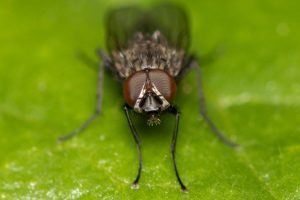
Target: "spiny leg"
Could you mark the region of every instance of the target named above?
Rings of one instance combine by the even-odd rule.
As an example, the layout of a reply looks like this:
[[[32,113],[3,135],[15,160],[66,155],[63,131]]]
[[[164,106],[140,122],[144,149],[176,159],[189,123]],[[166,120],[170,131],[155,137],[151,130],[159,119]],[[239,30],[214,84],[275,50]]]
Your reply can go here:
[[[134,138],[135,142],[137,146],[139,162],[138,172],[136,177],[132,184],[133,187],[137,187],[140,178],[142,166],[141,143],[138,135],[133,125],[131,118],[130,119],[129,108],[131,111],[132,107],[131,109],[128,105],[125,105],[124,108],[125,113],[128,123],[130,127],[131,132]]]
[[[181,187],[181,190],[184,192],[188,191],[187,190],[186,186],[183,183],[180,177],[177,166],[176,161],[176,156],[175,158],[176,152],[176,145],[178,130],[180,115],[180,114],[175,107],[171,106],[168,110],[171,114],[174,114],[176,118],[175,125],[173,133],[173,136],[171,146],[171,153],[172,157],[173,165],[177,179]]]
[[[206,108],[205,99],[203,91],[202,82],[201,72],[199,64],[194,60],[192,63],[191,61],[191,63],[196,71],[197,76],[198,94],[199,101],[200,113],[215,135],[215,136],[225,144],[231,147],[238,147],[239,145],[235,143],[226,137],[216,126],[210,118],[207,113]]]
[[[70,133],[66,135],[62,136],[58,138],[58,141],[63,142],[72,138],[81,132],[86,128],[90,125],[89,124],[93,122],[97,116],[101,113],[102,107],[103,88],[103,81],[104,67],[109,61],[107,57],[103,53],[98,55],[101,57],[101,61],[99,64],[98,81],[97,85],[96,108],[94,114],[91,115],[81,126]]]

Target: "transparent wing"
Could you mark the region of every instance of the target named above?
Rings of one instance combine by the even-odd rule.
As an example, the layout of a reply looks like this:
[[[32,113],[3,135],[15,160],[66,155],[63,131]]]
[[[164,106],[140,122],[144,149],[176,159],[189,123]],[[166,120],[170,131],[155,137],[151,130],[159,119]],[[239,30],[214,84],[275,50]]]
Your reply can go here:
[[[118,50],[126,48],[127,46],[128,41],[132,38],[134,33],[138,30],[140,29],[141,17],[143,17],[145,14],[142,10],[137,7],[122,7],[124,8],[119,8],[112,11],[108,13],[106,27],[107,25],[107,44],[108,48],[110,51],[114,50]]]
[[[154,7],[149,10],[143,10],[137,7],[130,7],[120,8],[112,11],[108,14],[107,23],[107,43],[109,50],[118,50],[123,49],[127,47],[128,43],[136,32],[139,32],[152,34],[154,31],[159,30],[166,38],[170,46],[180,49],[187,49],[188,45],[189,37],[189,32],[188,21],[185,12],[180,8],[173,5],[165,4]]]
[[[163,4],[152,8],[149,12],[149,24],[151,32],[158,30],[167,38],[169,45],[173,47],[178,49],[182,49],[186,50],[189,44],[189,26],[186,14],[183,9],[174,5],[167,4]]]

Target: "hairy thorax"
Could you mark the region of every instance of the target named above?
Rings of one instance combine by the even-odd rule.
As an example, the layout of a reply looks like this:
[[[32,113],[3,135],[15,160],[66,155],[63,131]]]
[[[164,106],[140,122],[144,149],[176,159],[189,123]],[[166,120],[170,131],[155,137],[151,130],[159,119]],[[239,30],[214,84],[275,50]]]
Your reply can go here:
[[[114,66],[122,79],[126,79],[131,75],[136,72],[147,69],[158,69],[166,71],[170,76],[175,77],[179,72],[182,66],[185,52],[181,49],[177,49],[168,45],[167,41],[163,35],[159,31],[155,31],[152,35],[148,34],[144,34],[140,32],[135,33],[133,38],[128,42],[127,48],[119,50],[112,51],[112,59],[114,62]]]

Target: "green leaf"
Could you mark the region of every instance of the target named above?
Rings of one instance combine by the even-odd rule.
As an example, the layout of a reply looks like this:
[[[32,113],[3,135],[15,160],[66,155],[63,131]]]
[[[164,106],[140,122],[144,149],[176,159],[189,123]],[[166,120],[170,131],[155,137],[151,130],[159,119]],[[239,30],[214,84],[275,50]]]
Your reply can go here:
[[[187,9],[191,23],[191,52],[202,55],[222,46],[223,54],[214,58],[214,62],[202,67],[203,81],[209,115],[226,135],[241,145],[241,150],[234,150],[227,147],[217,139],[199,115],[196,83],[194,71],[187,75],[180,85],[177,97],[174,103],[179,106],[182,114],[177,147],[177,162],[182,179],[189,189],[189,193],[182,193],[176,180],[171,161],[170,148],[174,118],[168,115],[162,116],[162,126],[149,128],[139,115],[133,116],[142,141],[143,167],[139,189],[131,189],[130,185],[136,175],[138,162],[136,148],[122,109],[123,99],[120,85],[109,73],[105,74],[104,102],[102,115],[80,135],[72,140],[62,144],[56,142],[57,137],[67,133],[76,128],[94,111],[97,76],[96,71],[89,68],[75,56],[79,51],[84,52],[97,62],[94,50],[98,47],[105,48],[104,15],[110,8],[126,4],[121,1],[74,1],[66,0],[42,1],[32,0],[28,1],[2,0],[0,4],[0,193],[0,199],[235,199],[300,199],[300,130],[299,125],[300,103],[300,88],[299,51],[300,44],[299,5],[297,1],[205,1],[198,2],[176,1]],[[144,1],[141,6],[151,6],[156,2]],[[140,4],[137,0],[130,3]]]

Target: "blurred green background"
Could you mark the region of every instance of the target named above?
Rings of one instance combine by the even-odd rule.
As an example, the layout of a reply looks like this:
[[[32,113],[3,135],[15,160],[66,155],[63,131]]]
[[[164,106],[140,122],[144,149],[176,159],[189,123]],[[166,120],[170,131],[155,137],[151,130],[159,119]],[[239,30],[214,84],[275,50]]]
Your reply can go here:
[[[161,127],[148,128],[138,115],[134,116],[141,137],[144,166],[138,190],[131,189],[130,184],[135,177],[138,163],[136,148],[122,110],[123,100],[119,84],[106,72],[105,77],[103,113],[85,132],[69,142],[62,144],[56,142],[57,137],[72,130],[82,123],[94,110],[97,73],[75,57],[76,52],[83,51],[97,61],[94,51],[97,47],[105,48],[104,16],[109,9],[120,5],[137,4],[147,7],[161,1],[130,1],[126,2],[119,0],[108,1],[34,0],[23,1],[11,0],[1,0],[0,7],[0,199],[300,199],[300,128],[299,124],[300,112],[300,71],[299,67],[300,43],[299,1],[246,0],[242,1],[173,1],[186,8],[191,22],[191,51],[201,55],[209,52],[217,46],[222,46],[224,53],[209,65],[203,67],[203,79],[209,114],[221,130],[243,147],[239,152],[230,149],[218,141],[198,114],[195,75],[192,71],[180,85],[175,104],[179,105],[182,113],[177,150],[177,159],[182,178],[189,190],[188,194],[180,192],[172,167],[169,148],[174,120],[172,116],[164,116]]]

